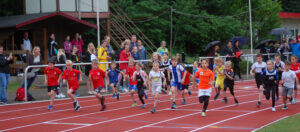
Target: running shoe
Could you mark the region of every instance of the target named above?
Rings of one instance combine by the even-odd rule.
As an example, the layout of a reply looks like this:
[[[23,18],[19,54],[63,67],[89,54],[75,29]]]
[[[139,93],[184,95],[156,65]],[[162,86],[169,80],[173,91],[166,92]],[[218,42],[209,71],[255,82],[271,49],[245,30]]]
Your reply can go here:
[[[82,106],[77,105],[75,109],[75,111],[79,111],[81,107]]]
[[[207,113],[203,112],[201,113],[202,117],[205,117],[207,115],[205,114]]]
[[[237,99],[236,99],[234,99],[234,100],[237,106],[239,103]]]
[[[117,100],[121,99],[120,98],[120,96],[118,92],[117,94],[116,97],[117,95]]]
[[[279,97],[276,97],[276,101],[279,101]]]
[[[227,105],[228,102],[227,97],[226,99],[225,97],[224,101]]]
[[[73,102],[73,107],[76,108],[77,104],[77,102]]]
[[[145,109],[146,105],[147,104],[144,104],[140,107],[143,109]]]
[[[157,109],[153,108],[152,109],[150,112],[153,114],[157,111],[155,110]]]
[[[176,107],[176,103],[173,103],[171,107],[171,109],[175,109]]]
[[[182,105],[185,105],[186,104],[186,100],[183,100]]]
[[[275,112],[276,110],[276,108],[274,107],[272,107],[272,111]]]
[[[132,104],[132,108],[133,107],[137,106],[137,103],[136,102]]]
[[[192,94],[190,90],[188,90],[188,94],[191,95]]]
[[[48,108],[49,111],[51,111],[53,107],[52,105],[49,105]]]
[[[171,95],[172,95],[172,91],[170,89],[168,94]]]
[[[287,105],[283,105],[285,106],[281,109],[283,110],[287,110],[288,108],[288,106]]]
[[[294,97],[291,102],[293,104],[297,103],[296,102],[296,99]]]
[[[261,104],[260,100],[257,104],[257,107],[260,108]]]
[[[117,94],[113,93],[112,98],[115,98],[117,96],[115,95]]]
[[[100,111],[104,111],[106,109],[106,105],[103,105],[101,109],[100,110]]]

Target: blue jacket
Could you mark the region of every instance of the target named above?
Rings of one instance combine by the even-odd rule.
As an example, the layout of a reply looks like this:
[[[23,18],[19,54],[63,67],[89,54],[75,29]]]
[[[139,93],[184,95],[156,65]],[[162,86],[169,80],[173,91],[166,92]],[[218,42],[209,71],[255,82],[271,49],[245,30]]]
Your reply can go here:
[[[292,54],[298,56],[296,57],[300,58],[300,44],[298,43],[294,43],[296,44],[291,44],[290,46]]]

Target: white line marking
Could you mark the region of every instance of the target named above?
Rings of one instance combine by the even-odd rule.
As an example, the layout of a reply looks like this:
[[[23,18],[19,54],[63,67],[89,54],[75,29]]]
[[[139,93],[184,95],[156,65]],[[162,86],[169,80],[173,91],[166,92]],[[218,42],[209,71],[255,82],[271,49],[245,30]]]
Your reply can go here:
[[[256,113],[267,110],[270,110],[270,108],[267,108],[263,109],[247,113],[236,116],[229,118],[228,118],[224,120],[219,121],[211,124],[207,125],[204,126],[191,131],[189,132],[194,132],[200,130],[211,126],[214,125],[228,121],[239,118],[245,116]],[[275,106],[276,107],[283,106],[283,104]]]
[[[77,125],[82,126],[88,126],[92,124],[88,124],[76,123],[65,123],[51,122],[42,122],[45,124],[52,124],[65,125],[75,125],[79,126]]]
[[[253,111],[239,110],[211,110],[209,111],[214,111],[227,112],[235,112],[242,113],[247,112],[251,112]],[[197,111],[201,112],[203,110],[199,109],[176,109],[174,110],[183,111]]]
[[[128,116],[117,118],[105,121],[103,121],[92,124],[93,125],[104,124],[102,123],[110,122],[123,119],[137,116],[146,114],[150,114],[150,112],[144,112],[146,113],[142,113]],[[65,132],[74,130],[79,129],[86,127],[87,126],[82,126],[80,127],[74,128],[61,131],[61,132]],[[193,103],[185,105],[177,106],[178,107],[190,106],[191,105],[199,104],[199,102],[195,103]],[[240,97],[252,95],[257,95],[255,94],[248,94],[246,95],[242,95],[238,97]],[[170,108],[167,108],[163,109],[157,111],[170,110]],[[228,106],[219,107],[222,108],[230,107],[232,105],[228,105]],[[245,102],[244,103],[240,103],[240,104],[244,104]],[[250,101],[253,102],[255,101]]]
[[[139,127],[125,131],[128,132],[129,132],[141,129],[147,127],[162,123],[178,119],[194,115],[199,114],[202,112],[197,112],[195,113],[189,114],[181,116],[180,116],[173,118],[165,120],[150,124]],[[231,104],[233,105],[222,106],[224,107],[218,107],[210,110],[206,110],[209,111],[216,110],[225,108],[233,106],[235,106],[235,104]],[[241,103],[239,104],[243,104],[255,102],[258,100],[251,100],[253,101],[249,101]]]
[[[187,127],[173,126],[149,126],[149,128],[175,128],[188,129],[194,129],[198,127]]]

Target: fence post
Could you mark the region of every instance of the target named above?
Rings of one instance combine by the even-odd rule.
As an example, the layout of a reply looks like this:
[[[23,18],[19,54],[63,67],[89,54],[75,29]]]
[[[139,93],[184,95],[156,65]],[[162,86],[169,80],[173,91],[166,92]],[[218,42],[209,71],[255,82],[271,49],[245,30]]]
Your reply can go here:
[[[27,84],[28,86],[27,82],[28,84],[27,79],[28,70],[30,67],[31,66],[27,66],[24,73],[24,90],[25,94],[24,92],[25,95],[24,100],[26,103],[27,99]]]
[[[246,71],[247,79],[249,79],[249,55],[246,56],[247,63],[247,67]]]
[[[105,79],[105,88],[107,93],[108,91],[108,89],[107,84],[107,82],[108,84],[107,79]],[[105,63],[105,73],[107,73],[107,63]]]

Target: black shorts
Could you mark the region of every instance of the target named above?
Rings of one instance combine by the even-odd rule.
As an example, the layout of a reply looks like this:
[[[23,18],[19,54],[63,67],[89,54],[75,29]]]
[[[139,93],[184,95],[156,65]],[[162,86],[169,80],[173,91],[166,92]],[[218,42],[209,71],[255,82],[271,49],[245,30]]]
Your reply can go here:
[[[255,73],[255,79],[257,86],[258,89],[260,86],[261,85],[263,85],[263,78],[260,73]]]
[[[98,88],[94,89],[94,92],[98,93],[102,92],[100,91],[105,87],[96,87]]]
[[[227,88],[232,89],[234,88],[234,81],[224,81],[224,91],[228,90],[227,89]]]
[[[183,90],[186,89],[190,88],[189,87],[189,85],[182,85]]]
[[[48,92],[51,92],[51,90],[56,91],[58,91],[59,87],[60,86],[48,86]]]

